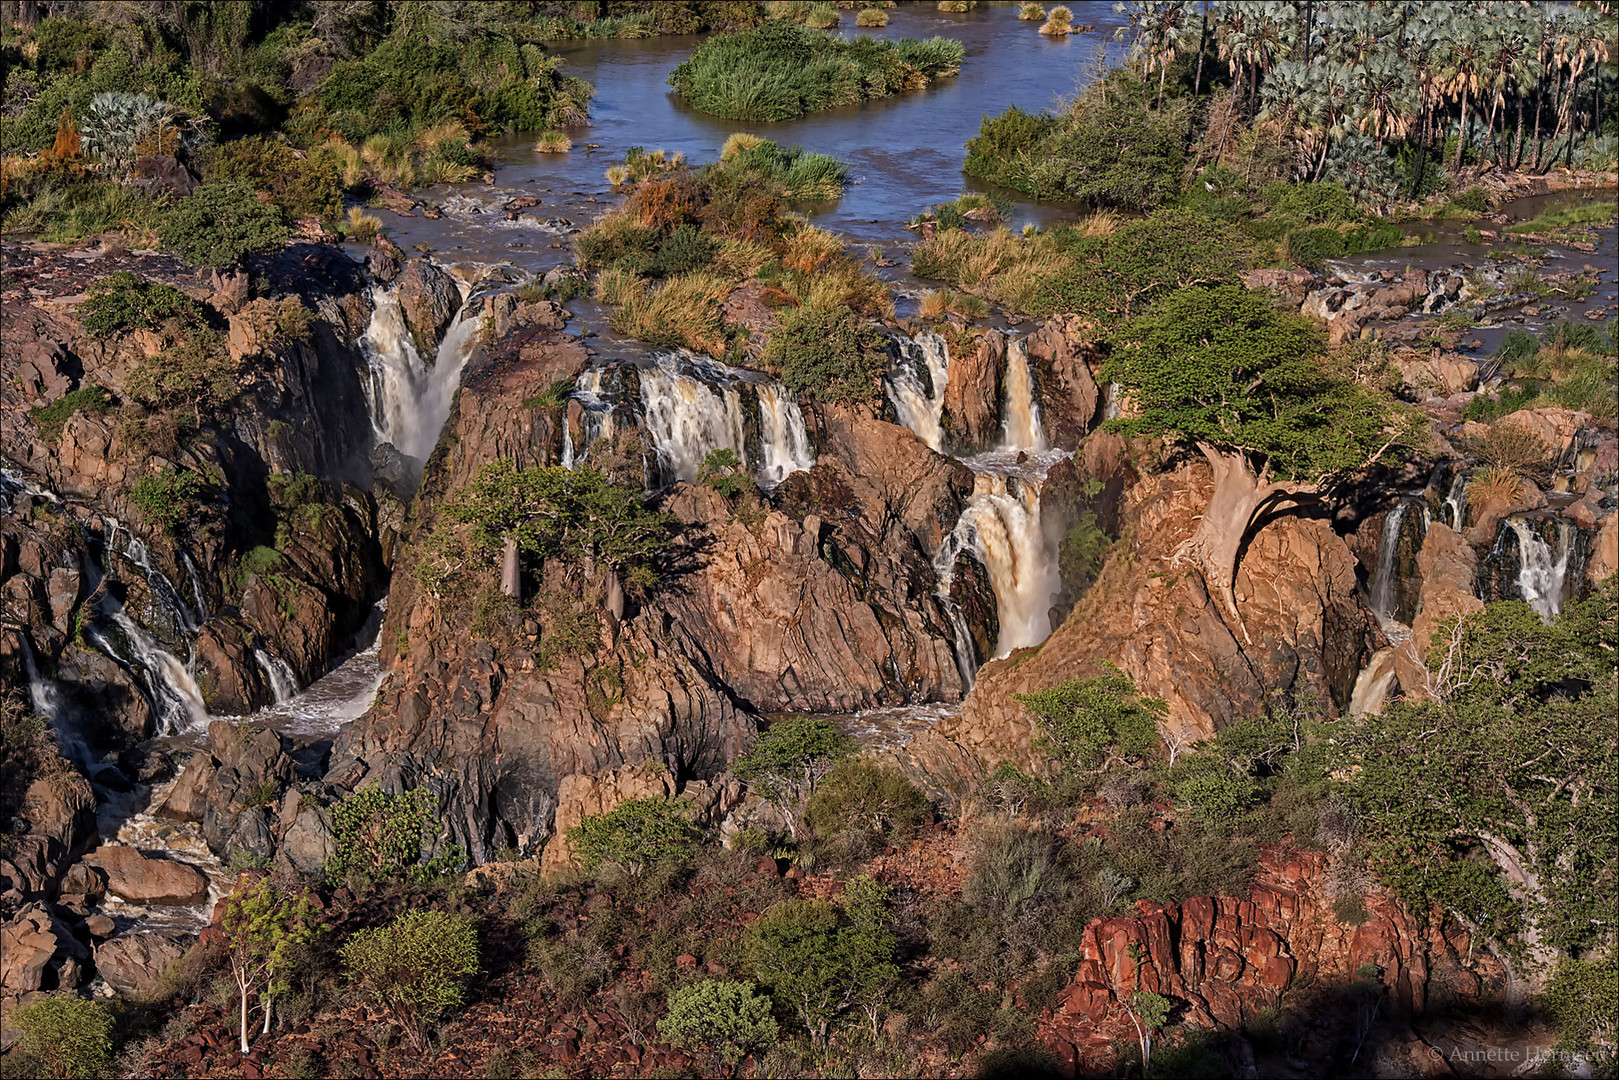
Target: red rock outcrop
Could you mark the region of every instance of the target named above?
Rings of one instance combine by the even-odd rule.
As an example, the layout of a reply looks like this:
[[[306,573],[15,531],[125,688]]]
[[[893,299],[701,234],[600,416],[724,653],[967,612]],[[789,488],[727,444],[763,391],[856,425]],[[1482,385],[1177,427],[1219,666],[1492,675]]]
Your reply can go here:
[[[1275,1007],[1284,991],[1303,984],[1327,1009],[1334,994],[1348,995],[1358,979],[1384,995],[1383,1013],[1400,1019],[1420,1014],[1436,993],[1451,1001],[1475,999],[1498,971],[1480,950],[1470,950],[1464,936],[1449,938],[1378,890],[1361,897],[1363,910],[1348,921],[1339,918],[1324,882],[1327,856],[1313,853],[1270,854],[1263,859],[1249,898],[1199,897],[1168,905],[1140,902],[1135,915],[1094,921],[1085,929],[1080,967],[1055,1009],[1041,1017],[1040,1036],[1072,1070],[1087,1076],[1114,1063],[1116,1040],[1133,1044],[1136,1033],[1125,1006],[1136,991],[1159,993],[1184,1006],[1183,1023],[1202,1028],[1235,1029],[1258,1018],[1262,1010]]]

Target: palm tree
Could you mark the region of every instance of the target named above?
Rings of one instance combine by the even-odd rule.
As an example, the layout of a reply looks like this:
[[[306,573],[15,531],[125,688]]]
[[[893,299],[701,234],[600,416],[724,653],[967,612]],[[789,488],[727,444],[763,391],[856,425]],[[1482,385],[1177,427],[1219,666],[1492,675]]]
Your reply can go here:
[[[1442,86],[1446,93],[1460,97],[1460,118],[1458,130],[1458,144],[1452,170],[1459,172],[1467,138],[1468,109],[1472,97],[1479,89],[1485,64],[1486,46],[1480,35],[1480,17],[1488,18],[1487,12],[1474,10],[1470,4],[1447,10],[1444,24],[1445,36],[1440,77]]]

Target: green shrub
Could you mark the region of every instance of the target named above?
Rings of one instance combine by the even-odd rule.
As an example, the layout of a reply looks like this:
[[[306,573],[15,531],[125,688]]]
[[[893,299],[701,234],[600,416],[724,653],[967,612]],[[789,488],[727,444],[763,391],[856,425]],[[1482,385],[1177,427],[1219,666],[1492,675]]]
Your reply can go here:
[[[792,391],[830,403],[846,405],[876,400],[880,392],[880,381],[888,365],[887,339],[879,329],[855,315],[848,307],[807,306],[784,313],[764,352],[764,360],[780,370],[782,382]]]
[[[289,237],[282,210],[261,202],[251,187],[241,182],[202,185],[174,207],[159,230],[161,241],[188,263],[206,268],[225,269],[237,267],[248,254],[281,247]]]
[[[614,863],[638,877],[648,864],[688,858],[697,848],[698,833],[690,818],[691,807],[683,801],[664,798],[626,800],[607,813],[584,816],[579,826],[569,830],[567,840],[577,863],[588,871],[595,871],[605,863]]]
[[[720,161],[705,167],[702,176],[711,188],[730,186],[748,187],[756,194],[762,190],[777,198],[791,200],[830,200],[840,197],[851,178],[848,166],[829,155],[805,151],[800,146],[783,147],[770,140],[760,140],[738,148]]]
[[[130,492],[131,500],[141,511],[145,519],[167,530],[174,530],[183,523],[191,523],[200,509],[202,495],[207,488],[203,480],[197,473],[189,470],[166,468],[148,473],[137,482]]]
[[[1063,761],[1087,769],[1116,758],[1140,761],[1153,755],[1160,741],[1156,725],[1167,713],[1167,704],[1160,699],[1140,697],[1131,678],[1115,670],[1096,679],[1071,680],[1047,689],[1014,696],[1039,719],[1049,744]]]
[[[735,498],[757,486],[734,451],[728,448],[712,450],[705,457],[698,471],[697,478],[698,482],[718,492],[727,498]]]
[[[424,861],[424,848],[433,819],[434,803],[430,790],[422,786],[398,795],[388,794],[372,783],[353,791],[333,808],[334,852],[323,870],[327,881],[337,884],[356,872],[376,881],[405,878],[422,879],[458,868],[463,859],[460,851],[452,847],[433,859]]]
[[[839,732],[831,721],[811,716],[793,716],[774,722],[748,752],[737,757],[732,764],[732,774],[750,785],[754,792],[775,803],[782,812],[792,833],[797,835],[797,807],[812,794],[817,783],[839,762],[853,755],[855,747],[853,740]]]
[[[210,183],[241,181],[269,194],[272,203],[290,219],[313,218],[334,220],[342,213],[343,171],[334,153],[322,145],[299,158],[288,143],[266,136],[250,136],[216,145],[210,153],[203,173]]]
[[[165,284],[146,281],[129,271],[117,271],[102,278],[91,285],[79,310],[79,319],[86,331],[96,338],[105,339],[130,329],[156,329],[168,320],[195,321],[201,319],[201,308],[181,291]]]
[[[461,1006],[465,996],[465,981],[479,970],[478,929],[470,918],[435,910],[405,912],[386,927],[359,930],[341,947],[340,954],[355,989],[385,1010],[406,1033],[418,1051],[428,1050],[428,1028],[441,1016]]]
[[[731,119],[774,121],[922,87],[959,71],[965,49],[960,43],[944,39],[883,41],[867,38],[844,40],[837,36],[784,23],[772,23],[755,29],[708,38],[669,77],[669,83],[698,110]]]
[[[864,837],[897,845],[909,841],[921,826],[931,819],[932,811],[927,798],[901,773],[895,769],[860,759],[839,762],[821,781],[805,807],[804,822],[818,834],[843,840],[857,840]]]
[[[779,1032],[767,997],[756,994],[754,983],[711,979],[677,990],[671,996],[668,1014],[657,1024],[658,1036],[671,1045],[694,1054],[703,1053],[711,1058],[716,1076],[733,1076],[742,1059],[750,1052],[767,1048],[776,1042]]]
[[[1037,283],[1029,306],[1031,315],[1080,312],[1112,322],[1143,313],[1160,299],[1191,286],[1236,283],[1241,266],[1241,241],[1227,226],[1180,209],[1168,209],[1123,225],[1110,235],[1078,237],[1069,241],[1060,233],[1056,238],[1063,247],[1064,260],[1059,270]]]
[[[1619,1014],[1619,959],[1611,952],[1606,956],[1595,956],[1583,960],[1565,957],[1559,961],[1538,1003],[1543,1013],[1550,1018],[1558,1031],[1560,1048],[1580,1052],[1602,1047],[1613,1049],[1616,1031],[1616,1018]]]
[[[113,1017],[106,1005],[66,993],[59,993],[20,1007],[10,1019],[20,1032],[16,1049],[45,1074],[56,1079],[99,1077],[110,1063]],[[26,1067],[16,1075],[28,1075]]]
[[[99,413],[109,410],[113,405],[103,388],[93,384],[87,384],[62,396],[47,406],[30,410],[29,414],[43,440],[53,444],[57,442],[68,420],[78,412]]]

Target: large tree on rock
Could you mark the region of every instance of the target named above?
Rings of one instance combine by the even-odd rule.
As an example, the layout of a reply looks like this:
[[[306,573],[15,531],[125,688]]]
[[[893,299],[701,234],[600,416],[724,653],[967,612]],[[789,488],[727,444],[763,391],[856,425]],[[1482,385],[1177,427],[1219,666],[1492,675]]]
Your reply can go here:
[[[1412,418],[1388,397],[1332,372],[1323,334],[1309,319],[1276,310],[1265,296],[1233,285],[1175,291],[1148,313],[1131,320],[1112,339],[1113,350],[1102,372],[1126,393],[1126,418],[1112,422],[1125,434],[1164,436],[1197,449],[1213,468],[1215,489],[1197,529],[1178,555],[1199,565],[1209,586],[1239,621],[1233,585],[1246,539],[1261,520],[1318,498],[1353,474],[1389,456],[1416,432]]]
[[[1464,923],[1502,962],[1508,974],[1507,1005],[1521,1009],[1563,958],[1611,951],[1615,928],[1614,897],[1619,878],[1619,733],[1615,727],[1619,610],[1613,578],[1591,597],[1575,604],[1548,626],[1522,601],[1495,603],[1473,616],[1442,622],[1427,658],[1439,686],[1434,700],[1400,704],[1335,735],[1339,769],[1350,775],[1371,864],[1414,913],[1438,907]]]

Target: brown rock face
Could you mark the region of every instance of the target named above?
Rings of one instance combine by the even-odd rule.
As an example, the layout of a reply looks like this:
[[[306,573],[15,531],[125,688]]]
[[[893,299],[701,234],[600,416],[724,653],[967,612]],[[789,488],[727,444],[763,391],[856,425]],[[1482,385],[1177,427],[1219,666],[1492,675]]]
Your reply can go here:
[[[39,990],[71,990],[83,980],[90,952],[45,905],[35,904],[20,911],[11,921],[0,927],[0,996],[19,995]]]
[[[1313,987],[1313,1007],[1324,1010],[1345,1004],[1333,1000],[1374,964],[1387,995],[1384,1007],[1399,1019],[1421,1014],[1435,995],[1451,1001],[1479,997],[1483,983],[1473,966],[1488,968],[1490,961],[1464,961],[1456,944],[1405,912],[1393,899],[1375,893],[1365,899],[1366,920],[1357,926],[1341,922],[1334,913],[1331,896],[1324,888],[1325,856],[1303,853],[1286,857],[1266,856],[1249,899],[1199,897],[1168,905],[1139,902],[1135,916],[1095,920],[1085,929],[1080,967],[1056,1010],[1041,1023],[1041,1039],[1086,1075],[1112,1061],[1118,1040],[1133,1046],[1135,1030],[1123,1005],[1136,990],[1159,993],[1188,1003],[1184,1022],[1202,1028],[1235,1029],[1256,1018],[1263,1009],[1275,1006],[1284,990],[1301,985]]]
[[[1007,345],[1005,334],[991,330],[979,337],[976,351],[951,356],[949,378],[944,397],[943,421],[947,441],[965,452],[991,448],[999,440],[1001,387],[1005,372]]]
[[[1459,533],[1440,522],[1434,522],[1430,526],[1417,561],[1422,580],[1421,596],[1410,639],[1398,646],[1395,655],[1397,677],[1403,693],[1410,700],[1421,700],[1428,696],[1429,673],[1424,663],[1438,623],[1450,616],[1471,614],[1483,610],[1484,604],[1474,594],[1477,571],[1477,558],[1474,550]]]
[[[85,857],[85,862],[106,874],[108,891],[130,903],[143,904],[196,904],[207,898],[208,881],[201,872],[188,865],[164,858],[149,858],[136,849],[119,845],[106,845]]]
[[[1042,646],[984,666],[959,718],[940,727],[940,733],[975,753],[989,769],[1006,760],[1031,768],[1032,718],[1011,695],[1099,674],[1104,660],[1131,674],[1142,693],[1168,700],[1171,725],[1204,738],[1237,719],[1262,713],[1274,693],[1288,692],[1331,715],[1347,705],[1358,671],[1380,640],[1369,616],[1359,606],[1353,557],[1344,542],[1323,521],[1283,516],[1254,534],[1237,575],[1235,591],[1243,622],[1233,627],[1194,572],[1173,564],[1173,553],[1191,533],[1212,489],[1208,471],[1201,463],[1142,480],[1126,491],[1121,516],[1134,527],[1109,558],[1098,581]]]
[[[444,333],[453,321],[461,305],[460,290],[451,276],[433,264],[421,259],[411,259],[398,280],[398,297],[406,324],[422,357],[430,364]]]
[[[1068,448],[1077,447],[1097,421],[1100,393],[1093,374],[1102,359],[1092,342],[1093,326],[1078,316],[1052,318],[1027,340],[1028,353],[1037,370],[1041,412],[1047,437],[1053,445]]]
[[[202,627],[192,645],[193,652],[194,678],[211,714],[246,715],[272,701],[273,697],[240,625],[233,620],[214,619]]]
[[[185,955],[191,940],[188,935],[164,932],[148,932],[125,935],[102,943],[95,948],[94,955],[97,970],[112,988],[120,993],[139,996],[147,994],[156,989],[168,967]]]

